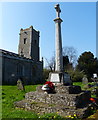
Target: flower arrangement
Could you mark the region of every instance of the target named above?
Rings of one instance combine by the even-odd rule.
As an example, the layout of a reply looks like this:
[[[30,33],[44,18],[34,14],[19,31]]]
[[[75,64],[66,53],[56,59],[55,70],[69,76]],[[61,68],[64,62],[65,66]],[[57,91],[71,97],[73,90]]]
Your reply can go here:
[[[42,86],[42,90],[43,90],[49,93],[55,93],[55,87],[53,83],[49,81],[48,81]]]
[[[96,102],[94,98],[90,98],[90,101],[94,103]]]
[[[46,86],[46,84],[50,87],[48,88],[54,89],[55,88],[53,83],[49,81],[48,80],[45,84]]]

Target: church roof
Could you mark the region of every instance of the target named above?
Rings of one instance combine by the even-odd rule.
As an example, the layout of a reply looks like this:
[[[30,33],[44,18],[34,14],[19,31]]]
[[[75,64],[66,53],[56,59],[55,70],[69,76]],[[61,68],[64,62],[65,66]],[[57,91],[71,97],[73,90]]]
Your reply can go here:
[[[1,49],[0,50],[0,56],[9,58],[14,59],[22,60],[31,62],[35,62],[33,59],[27,58],[15,53]],[[36,61],[37,63],[41,63],[41,61]]]

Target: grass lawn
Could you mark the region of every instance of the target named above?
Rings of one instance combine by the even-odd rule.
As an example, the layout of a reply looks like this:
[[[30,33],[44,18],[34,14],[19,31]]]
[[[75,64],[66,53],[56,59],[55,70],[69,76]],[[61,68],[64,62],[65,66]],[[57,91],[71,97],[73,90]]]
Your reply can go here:
[[[90,88],[86,87],[88,86],[81,83],[83,82],[74,82],[73,85],[76,85],[81,86],[82,91],[83,90],[87,90],[91,91],[92,95],[91,93],[91,97],[96,98],[96,95],[92,93],[92,90],[96,88],[98,89],[98,86],[94,86]],[[90,82],[87,84],[94,85],[97,83],[91,82]]]
[[[53,117],[58,119],[62,118],[62,117],[54,113],[47,114],[43,115],[37,114],[30,111],[27,111],[19,108],[15,108],[13,103],[16,101],[19,101],[25,98],[25,93],[32,91],[35,91],[37,86],[39,85],[27,85],[29,86],[25,86],[25,92],[23,91],[18,90],[17,87],[18,86],[0,86],[0,87],[2,90],[2,118],[19,118],[17,119],[22,118],[38,118],[36,119],[41,118],[45,118],[52,119]]]
[[[83,82],[73,82],[73,85],[77,85],[82,87],[81,88],[85,85],[81,83]]]
[[[23,91],[18,90],[17,87],[18,86],[2,86],[2,118],[37,118],[38,116],[34,113],[26,111],[20,109],[16,109],[13,104],[15,101],[19,101],[23,99],[24,99],[25,95],[25,93],[29,92],[30,91],[34,91],[36,90],[36,86],[38,85],[28,85],[30,86],[25,86],[25,92]]]
[[[52,119],[53,117],[55,118],[59,118],[57,119],[63,118],[58,115],[54,113],[47,114],[43,115],[43,116],[32,112],[17,108],[15,108],[13,103],[16,101],[20,101],[20,100],[24,99],[25,95],[25,93],[32,91],[35,91],[36,90],[36,86],[39,86],[37,85],[31,85],[25,86],[25,92],[23,91],[18,90],[17,87],[18,86],[10,86],[6,85],[8,86],[0,86],[0,89],[2,89],[2,99],[0,99],[0,102],[2,102],[2,118],[37,118],[38,120],[39,116],[41,118],[48,118]],[[82,85],[81,82],[75,82],[74,85],[81,85],[79,86],[83,87],[83,83]]]

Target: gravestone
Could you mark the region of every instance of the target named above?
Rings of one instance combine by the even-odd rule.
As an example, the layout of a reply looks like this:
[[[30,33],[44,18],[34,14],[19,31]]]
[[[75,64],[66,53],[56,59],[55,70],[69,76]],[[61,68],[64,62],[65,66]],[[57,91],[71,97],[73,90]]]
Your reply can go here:
[[[71,85],[72,83],[70,75],[67,73],[57,72],[53,72],[55,73],[50,73],[49,76],[49,80],[54,83],[57,84],[57,83],[61,83],[65,85]]]
[[[18,89],[21,90],[25,91],[24,85],[22,80],[20,79],[18,79],[17,84]]]
[[[95,72],[93,75],[93,78],[97,78],[97,74]]]
[[[54,83],[58,83],[62,81],[63,79],[62,73],[58,72],[53,72],[55,73],[50,73],[49,76],[49,80]]]
[[[82,79],[82,84],[88,85],[86,84],[88,84],[88,80],[86,76],[84,74],[84,77]]]
[[[70,75],[66,72],[65,74],[64,72],[64,77],[63,84],[66,85],[72,85],[72,83]]]

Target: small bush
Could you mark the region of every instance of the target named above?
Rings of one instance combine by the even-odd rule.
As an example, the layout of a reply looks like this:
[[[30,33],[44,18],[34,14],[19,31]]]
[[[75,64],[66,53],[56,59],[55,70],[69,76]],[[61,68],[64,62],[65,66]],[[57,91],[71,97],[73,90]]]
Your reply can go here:
[[[50,71],[49,69],[44,69],[43,72],[43,76],[44,80],[48,79]]]
[[[69,75],[70,75],[73,82],[81,82],[84,75],[84,72],[77,70],[68,70]]]

